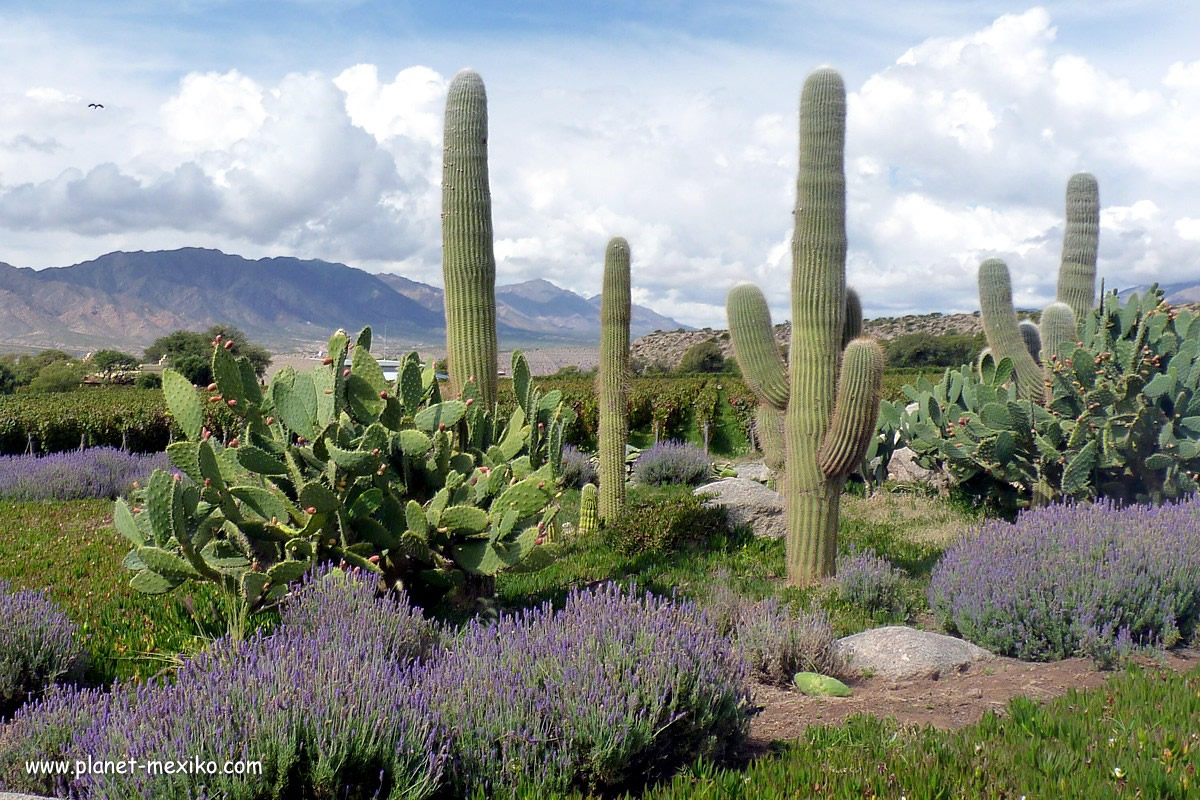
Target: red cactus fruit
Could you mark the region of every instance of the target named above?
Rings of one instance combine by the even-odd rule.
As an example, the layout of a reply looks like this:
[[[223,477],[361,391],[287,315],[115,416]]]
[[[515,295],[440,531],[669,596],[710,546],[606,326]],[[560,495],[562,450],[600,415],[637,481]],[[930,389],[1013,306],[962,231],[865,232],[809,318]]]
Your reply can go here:
[[[333,359],[331,357],[327,357],[322,360],[322,364],[325,365],[330,365],[333,363]]]
[[[234,344],[233,340],[227,340],[224,344],[224,348],[227,350],[231,350],[233,348]]]
[[[351,369],[349,368],[344,368],[342,374],[344,378],[349,376],[351,373]]]
[[[227,402],[227,404],[231,407],[236,407],[238,403],[236,399],[234,398],[230,398]]]
[[[217,390],[217,385],[214,381],[214,383],[210,383],[207,387],[207,391],[212,392],[218,391]]]
[[[312,506],[310,506],[305,508],[305,512],[310,515],[312,515],[316,513],[316,508]]]
[[[236,437],[229,441],[229,447],[235,448],[239,446],[239,441]]]
[[[385,399],[385,401],[388,397],[388,392],[385,390],[379,393],[381,399]]]

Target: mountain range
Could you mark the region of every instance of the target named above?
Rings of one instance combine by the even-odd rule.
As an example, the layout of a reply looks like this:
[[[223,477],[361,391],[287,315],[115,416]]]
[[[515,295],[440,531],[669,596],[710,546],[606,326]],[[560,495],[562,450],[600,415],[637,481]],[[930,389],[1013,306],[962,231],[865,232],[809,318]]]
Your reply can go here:
[[[178,329],[200,330],[217,323],[232,323],[253,339],[278,352],[306,349],[322,342],[338,327],[353,330],[369,324],[392,344],[441,346],[445,335],[442,289],[394,274],[374,274],[339,263],[283,257],[252,260],[210,249],[186,248],[167,251],[114,252],[73,266],[42,269],[19,268],[0,262],[0,350],[54,347],[81,351],[110,347],[138,351],[160,336]],[[599,296],[586,298],[541,279],[496,287],[498,328],[502,347],[595,346],[599,336]],[[680,323],[644,307],[633,306],[632,337],[656,330],[682,328]]]

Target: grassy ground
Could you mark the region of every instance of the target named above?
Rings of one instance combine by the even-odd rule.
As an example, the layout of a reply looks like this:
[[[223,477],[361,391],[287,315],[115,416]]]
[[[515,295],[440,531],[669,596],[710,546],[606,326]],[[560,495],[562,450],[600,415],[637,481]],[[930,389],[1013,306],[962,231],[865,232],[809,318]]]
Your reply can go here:
[[[130,545],[110,527],[113,503],[107,500],[19,503],[0,501],[0,577],[19,589],[45,589],[78,625],[92,659],[88,677],[91,682],[106,683],[115,678],[147,677],[161,669],[165,660],[192,646],[196,633],[210,635],[224,629],[217,616],[216,594],[204,585],[163,597],[140,594],[127,585],[131,574],[121,565]]]
[[[950,541],[976,520],[972,513],[925,494],[880,492],[869,498],[844,495],[838,548],[843,552],[871,549],[905,572],[910,611],[906,617],[870,614],[838,598],[835,587],[827,585],[801,590],[785,586],[784,542],[756,538],[743,532],[687,544],[671,552],[621,556],[601,537],[568,539],[560,545],[560,559],[544,571],[523,575],[502,575],[497,583],[500,604],[509,608],[545,601],[559,602],[570,589],[608,580],[639,586],[664,595],[674,591],[703,603],[720,579],[741,595],[754,599],[774,596],[798,609],[825,608],[841,636],[881,624],[895,624],[918,615],[927,607],[924,598],[930,571]],[[690,494],[691,489],[632,487],[629,502],[659,501]],[[565,520],[577,519],[578,491],[567,491],[562,498]]]

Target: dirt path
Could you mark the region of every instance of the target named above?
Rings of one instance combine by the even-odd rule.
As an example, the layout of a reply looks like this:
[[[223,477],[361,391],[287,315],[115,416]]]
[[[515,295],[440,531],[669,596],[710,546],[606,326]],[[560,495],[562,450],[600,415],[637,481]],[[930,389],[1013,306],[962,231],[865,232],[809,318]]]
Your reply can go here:
[[[1049,663],[1027,663],[1006,657],[972,664],[968,670],[934,679],[929,678],[899,681],[876,677],[847,681],[854,694],[844,698],[811,698],[796,692],[763,685],[755,686],[755,701],[764,708],[751,725],[750,747],[764,747],[774,740],[797,738],[811,724],[836,723],[855,713],[869,713],[882,717],[892,716],[902,724],[931,725],[945,729],[959,729],[978,721],[989,708],[1000,712],[1014,696],[1050,698],[1065,694],[1071,688],[1084,689],[1102,686],[1115,673],[1097,670],[1090,660],[1078,658]],[[1200,649],[1181,649],[1172,650],[1166,657],[1165,666],[1181,672],[1200,666]],[[1147,659],[1146,664],[1157,665],[1159,661]]]

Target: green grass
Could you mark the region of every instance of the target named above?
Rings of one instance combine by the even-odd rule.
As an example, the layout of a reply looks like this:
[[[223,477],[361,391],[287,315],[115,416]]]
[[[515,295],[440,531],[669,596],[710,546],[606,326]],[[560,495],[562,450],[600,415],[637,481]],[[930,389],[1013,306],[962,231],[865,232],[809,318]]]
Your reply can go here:
[[[1021,697],[1010,701],[1003,716],[990,712],[978,723],[959,731],[906,727],[870,716],[853,716],[842,724],[810,727],[800,741],[781,747],[779,755],[758,761],[745,769],[724,769],[700,762],[670,780],[639,795],[644,800],[775,800],[808,797],[853,800],[860,798],[905,798],[909,800],[1015,798],[1185,798],[1199,796],[1200,745],[1200,669],[1186,675],[1135,666],[1111,678],[1104,689],[1073,691],[1046,703]]]
[[[569,590],[601,581],[634,584],[659,594],[677,593],[704,602],[720,574],[727,574],[730,587],[750,600],[774,596],[796,609],[825,609],[840,636],[883,624],[900,624],[926,609],[925,593],[932,568],[950,541],[975,519],[968,513],[925,495],[881,492],[868,499],[844,495],[839,540],[841,552],[870,549],[905,571],[910,613],[908,617],[869,612],[840,599],[834,586],[824,585],[801,589],[787,587],[783,542],[756,538],[744,531],[688,544],[672,552],[620,555],[605,543],[602,535],[591,538],[568,538],[559,545],[559,559],[547,569],[535,573],[499,576],[497,583],[499,605],[512,608],[543,602],[560,603]],[[630,501],[663,500],[692,492],[685,487],[631,487]],[[578,491],[570,490],[562,495],[563,519],[573,522],[578,516]]]
[[[167,660],[195,646],[197,634],[212,636],[225,631],[217,607],[217,593],[209,586],[194,586],[165,597],[143,595],[128,587],[131,574],[121,563],[131,547],[111,527],[113,502],[106,500],[79,501],[19,503],[0,501],[0,577],[19,589],[41,589],[47,591],[79,627],[83,642],[92,657],[87,678],[90,683],[107,683],[114,679],[145,678],[161,670]]]

